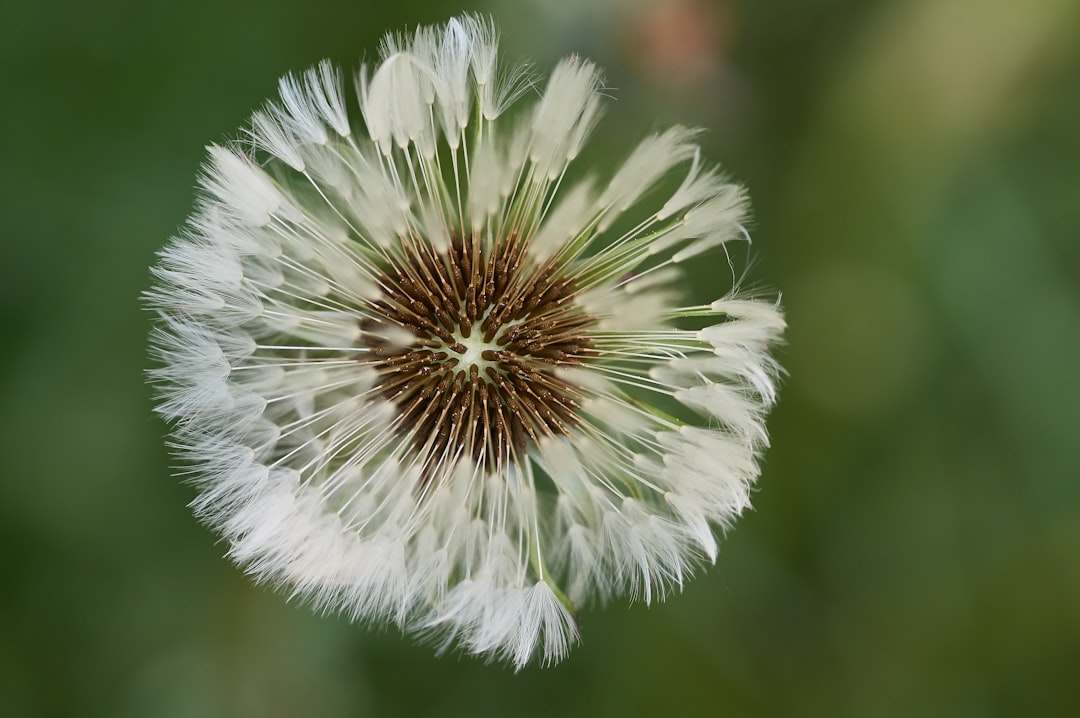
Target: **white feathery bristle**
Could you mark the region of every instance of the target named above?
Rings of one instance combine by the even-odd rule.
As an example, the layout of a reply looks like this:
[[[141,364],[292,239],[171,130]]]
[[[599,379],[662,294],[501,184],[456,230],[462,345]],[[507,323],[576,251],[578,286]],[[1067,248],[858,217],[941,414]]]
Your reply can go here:
[[[596,532],[585,523],[570,521],[562,524],[562,541],[556,552],[557,565],[563,573],[572,577],[565,587],[565,593],[576,605],[585,602],[594,594],[607,595],[611,589],[602,569],[599,559],[600,551]]]
[[[702,411],[748,440],[766,445],[768,438],[763,425],[759,420],[760,412],[759,404],[737,389],[722,383],[708,383],[679,390],[674,394],[674,398],[684,404]]]
[[[725,526],[750,506],[749,489],[756,477],[758,471],[752,446],[720,432],[692,427],[684,427],[678,432],[659,432],[656,438],[666,451],[664,464],[656,477],[667,486],[669,492],[697,503],[698,508],[713,522]]]
[[[359,91],[364,119],[372,139],[384,154],[389,154],[392,148],[391,142],[404,149],[410,142],[422,139],[429,131],[427,105],[423,96],[420,77],[421,69],[415,56],[407,52],[398,52],[382,61],[369,80],[366,68],[361,68]]]
[[[352,191],[352,180],[351,169],[343,159],[339,150],[335,147],[312,144],[308,144],[301,147],[299,151],[309,177],[320,185],[324,191],[331,190],[334,195],[346,200]]]
[[[624,211],[637,201],[641,196],[670,170],[677,165],[694,157],[698,147],[691,142],[698,132],[682,127],[672,127],[664,132],[650,136],[639,144],[612,178],[607,187],[597,200],[600,205],[611,209],[600,224],[599,230],[603,231]]]
[[[315,107],[323,121],[332,128],[339,136],[346,138],[351,136],[351,128],[346,110],[341,73],[329,60],[322,60],[317,67],[307,70],[304,76],[306,93],[309,100]]]
[[[546,439],[537,446],[537,454],[542,466],[553,483],[558,487],[560,500],[568,506],[573,506],[578,514],[586,513],[591,505],[589,488],[592,484],[577,448],[561,438],[550,437]]]
[[[468,204],[468,213],[473,231],[478,233],[488,219],[502,208],[503,189],[508,179],[508,166],[494,142],[490,140],[481,144],[475,149],[470,166],[470,174]]]
[[[669,266],[653,270],[641,275],[634,275],[623,284],[623,288],[626,293],[631,295],[663,288],[674,285],[681,275],[679,268]]]
[[[279,82],[279,93],[282,105],[269,104],[269,112],[295,136],[304,142],[325,146],[329,139],[324,122],[317,105],[311,98],[305,82],[294,75],[290,74],[281,78]]]
[[[207,148],[211,160],[201,181],[203,188],[216,198],[229,217],[237,220],[248,227],[261,227],[269,223],[273,214],[284,204],[285,199],[272,180],[248,158],[217,145],[211,145]]]
[[[470,65],[476,86],[477,98],[481,114],[486,121],[491,122],[498,118],[509,106],[520,98],[531,86],[528,66],[519,66],[504,70],[498,66],[498,31],[493,19],[477,15],[465,15],[460,20],[460,26],[464,31],[470,51]]]
[[[598,328],[604,331],[636,331],[654,327],[669,305],[670,293],[666,287],[661,291],[657,289],[651,292],[631,293],[619,288],[602,286],[581,293],[579,300],[580,306],[597,320]]]
[[[657,219],[664,220],[677,214],[687,208],[712,197],[718,193],[725,182],[721,176],[713,169],[707,169],[703,167],[699,149],[694,153],[691,166],[685,178],[678,188],[655,215]]]
[[[445,214],[436,207],[426,203],[419,206],[419,228],[425,238],[437,253],[445,253],[450,244],[450,227],[448,219]]]
[[[265,257],[274,257],[280,254],[280,244],[261,225],[255,225],[251,221],[237,222],[232,219],[234,213],[225,209],[217,203],[203,203],[202,207],[189,219],[189,225],[182,234],[185,241],[197,247],[208,247],[214,243],[234,251],[242,257],[258,256]],[[282,198],[273,203],[274,208],[257,213],[261,216],[270,217],[281,205]],[[271,189],[276,190],[271,183]]]
[[[466,25],[461,19],[455,18],[450,21],[433,52],[433,73],[439,117],[448,146],[455,152],[460,145],[462,134],[469,121],[472,101],[472,95],[469,79],[471,54],[474,50],[474,40],[470,35]]]
[[[564,196],[556,207],[548,213],[530,245],[530,250],[539,262],[546,260],[570,240],[578,236],[596,216],[597,208],[593,195],[593,183],[590,178],[578,184]]]
[[[342,208],[348,218],[363,231],[363,238],[373,245],[386,246],[395,238],[407,234],[409,227],[409,217],[412,202],[408,194],[383,171],[377,161],[356,154],[351,165],[355,190],[351,195],[351,201]]]
[[[582,401],[581,411],[588,415],[616,441],[621,437],[630,437],[645,433],[650,426],[646,419],[632,410],[625,401],[610,391],[603,394],[598,394]]]
[[[251,119],[251,127],[248,132],[254,147],[265,152],[288,165],[298,172],[303,172],[305,168],[304,162],[299,150],[298,139],[292,129],[282,124],[280,113],[271,103],[268,110],[260,110],[253,113]]]
[[[602,76],[593,63],[575,57],[562,60],[553,71],[546,89],[533,115],[530,149],[530,158],[539,177],[553,179],[563,171],[571,154],[575,154],[597,118],[600,102],[599,90],[602,84]]]
[[[560,661],[567,655],[572,644],[578,642],[578,632],[574,618],[559,600],[548,583],[544,581],[539,581],[526,591],[524,614],[537,624],[535,630],[529,625],[528,634],[529,641],[520,641],[515,657],[515,665],[519,670],[525,666],[534,653],[534,646],[539,642],[543,647],[542,665],[551,665]]]
[[[677,263],[734,239],[750,239],[742,224],[747,214],[747,198],[741,187],[731,184],[722,186],[714,197],[688,210],[684,217],[681,232],[684,239],[697,239],[673,255],[671,260]]]
[[[592,132],[603,114],[603,107],[598,88],[595,94],[589,97],[586,102],[580,117],[570,134],[566,149],[566,163],[568,164],[577,158]],[[549,178],[554,180],[558,174],[554,171],[549,171]],[[602,82],[602,78],[598,76],[598,85]]]
[[[718,551],[717,542],[708,518],[702,509],[700,502],[689,497],[669,492],[664,497],[684,524],[683,532],[696,543],[706,556],[710,563],[715,563]]]
[[[635,598],[640,596],[646,604],[651,603],[656,591],[662,600],[671,585],[681,587],[687,572],[686,559],[681,546],[682,538],[676,525],[655,515],[637,500],[628,497],[623,499],[620,505],[609,510],[603,517],[600,534],[601,543],[617,584],[625,586]]]
[[[498,31],[492,19],[474,15],[466,15],[458,21],[452,21],[448,26],[448,34],[452,32],[463,35],[465,44],[469,48],[470,64],[478,89],[482,109],[486,111],[493,108],[496,95]],[[495,118],[488,116],[489,121]]]
[[[417,78],[420,95],[425,105],[430,108],[434,106],[439,84],[445,79],[436,74],[436,68],[439,40],[434,29],[430,27],[418,27],[411,42],[405,42],[399,47],[395,44],[388,56],[402,52],[410,54],[418,69]]]
[[[761,341],[775,340],[786,326],[781,309],[776,303],[757,300],[739,299],[729,297],[716,300],[709,305],[713,311],[744,322],[740,327],[749,330],[760,329]],[[718,326],[728,326],[729,322]]]

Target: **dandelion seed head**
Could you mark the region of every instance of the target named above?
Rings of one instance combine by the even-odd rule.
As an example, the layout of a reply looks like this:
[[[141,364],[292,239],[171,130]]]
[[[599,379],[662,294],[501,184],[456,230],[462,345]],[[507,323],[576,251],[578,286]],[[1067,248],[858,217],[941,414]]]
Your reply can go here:
[[[780,370],[770,353],[785,328],[778,304],[732,293],[706,304],[683,304],[681,267],[745,235],[746,195],[703,160],[693,130],[677,127],[645,138],[607,179],[562,182],[604,112],[603,75],[593,63],[576,55],[558,64],[546,82],[534,84],[531,68],[503,63],[493,21],[467,14],[442,25],[385,37],[377,62],[356,72],[354,105],[345,98],[346,75],[327,62],[280,80],[278,96],[254,112],[240,143],[210,147],[196,208],[183,230],[161,251],[146,300],[159,316],[151,338],[159,411],[172,425],[171,441],[198,491],[192,509],[228,541],[230,557],[257,578],[321,609],[428,637],[439,645],[523,665],[559,662],[577,640],[579,606],[626,595],[650,602],[681,588],[701,562],[717,559],[717,536],[748,506]],[[672,175],[682,180],[670,195],[657,190]]]

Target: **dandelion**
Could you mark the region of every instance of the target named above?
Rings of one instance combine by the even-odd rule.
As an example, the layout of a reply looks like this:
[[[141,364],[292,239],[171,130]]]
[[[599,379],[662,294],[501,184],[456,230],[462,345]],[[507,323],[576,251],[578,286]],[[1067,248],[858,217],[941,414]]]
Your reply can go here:
[[[378,62],[354,78],[360,118],[347,105],[343,74],[329,63],[280,80],[279,97],[254,113],[240,141],[210,148],[197,207],[182,231],[162,250],[147,301],[159,316],[152,337],[159,412],[172,422],[172,441],[198,491],[193,511],[228,540],[229,556],[256,577],[325,610],[431,637],[441,645],[523,665],[561,661],[578,637],[577,610],[584,603],[626,595],[650,602],[683,585],[695,567],[717,558],[717,533],[748,507],[779,369],[768,353],[785,326],[777,305],[731,293],[708,304],[686,304],[679,294],[679,265],[745,235],[746,194],[703,162],[692,130],[676,127],[644,139],[606,181],[568,172],[601,115],[604,83],[596,65],[574,56],[558,64],[531,107],[518,110],[533,82],[528,68],[501,65],[492,21],[465,15],[444,25],[384,38]]]

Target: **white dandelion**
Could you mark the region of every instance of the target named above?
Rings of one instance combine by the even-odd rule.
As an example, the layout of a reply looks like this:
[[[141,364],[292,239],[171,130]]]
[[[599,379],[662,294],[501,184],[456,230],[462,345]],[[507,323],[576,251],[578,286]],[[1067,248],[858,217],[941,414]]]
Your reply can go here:
[[[785,326],[777,304],[729,294],[708,304],[685,304],[678,290],[681,263],[745,235],[746,194],[703,162],[692,131],[676,127],[644,139],[609,180],[568,180],[568,169],[589,137],[604,104],[602,75],[591,62],[573,56],[558,64],[532,106],[518,110],[532,84],[528,69],[501,65],[492,21],[468,15],[383,42],[379,62],[358,72],[355,84],[362,126],[346,100],[342,73],[329,63],[281,80],[279,97],[255,113],[240,143],[209,147],[198,206],[180,234],[161,252],[147,300],[160,316],[152,335],[159,412],[172,422],[173,443],[198,489],[194,512],[228,540],[229,556],[260,580],[358,621],[392,624],[469,652],[506,659],[519,668],[534,658],[553,664],[578,640],[577,610],[583,603],[626,594],[649,602],[682,585],[695,567],[718,556],[716,534],[748,507],[779,371],[769,352]]]

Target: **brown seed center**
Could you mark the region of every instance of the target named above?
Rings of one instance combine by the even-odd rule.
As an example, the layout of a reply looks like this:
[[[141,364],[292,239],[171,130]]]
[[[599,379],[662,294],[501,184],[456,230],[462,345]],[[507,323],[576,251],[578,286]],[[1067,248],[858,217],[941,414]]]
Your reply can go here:
[[[377,372],[376,391],[399,409],[392,430],[408,439],[411,454],[419,459],[424,484],[438,466],[448,466],[465,456],[493,471],[522,458],[526,447],[546,436],[565,434],[576,424],[580,389],[554,373],[556,366],[576,366],[596,354],[587,335],[596,321],[573,302],[576,290],[572,280],[561,275],[555,261],[539,266],[526,254],[526,244],[514,234],[489,249],[475,238],[454,238],[444,253],[417,242],[403,244],[401,256],[379,275],[383,298],[369,306],[370,315],[360,324],[369,347],[368,362]],[[396,328],[406,341],[386,340],[389,328]]]

